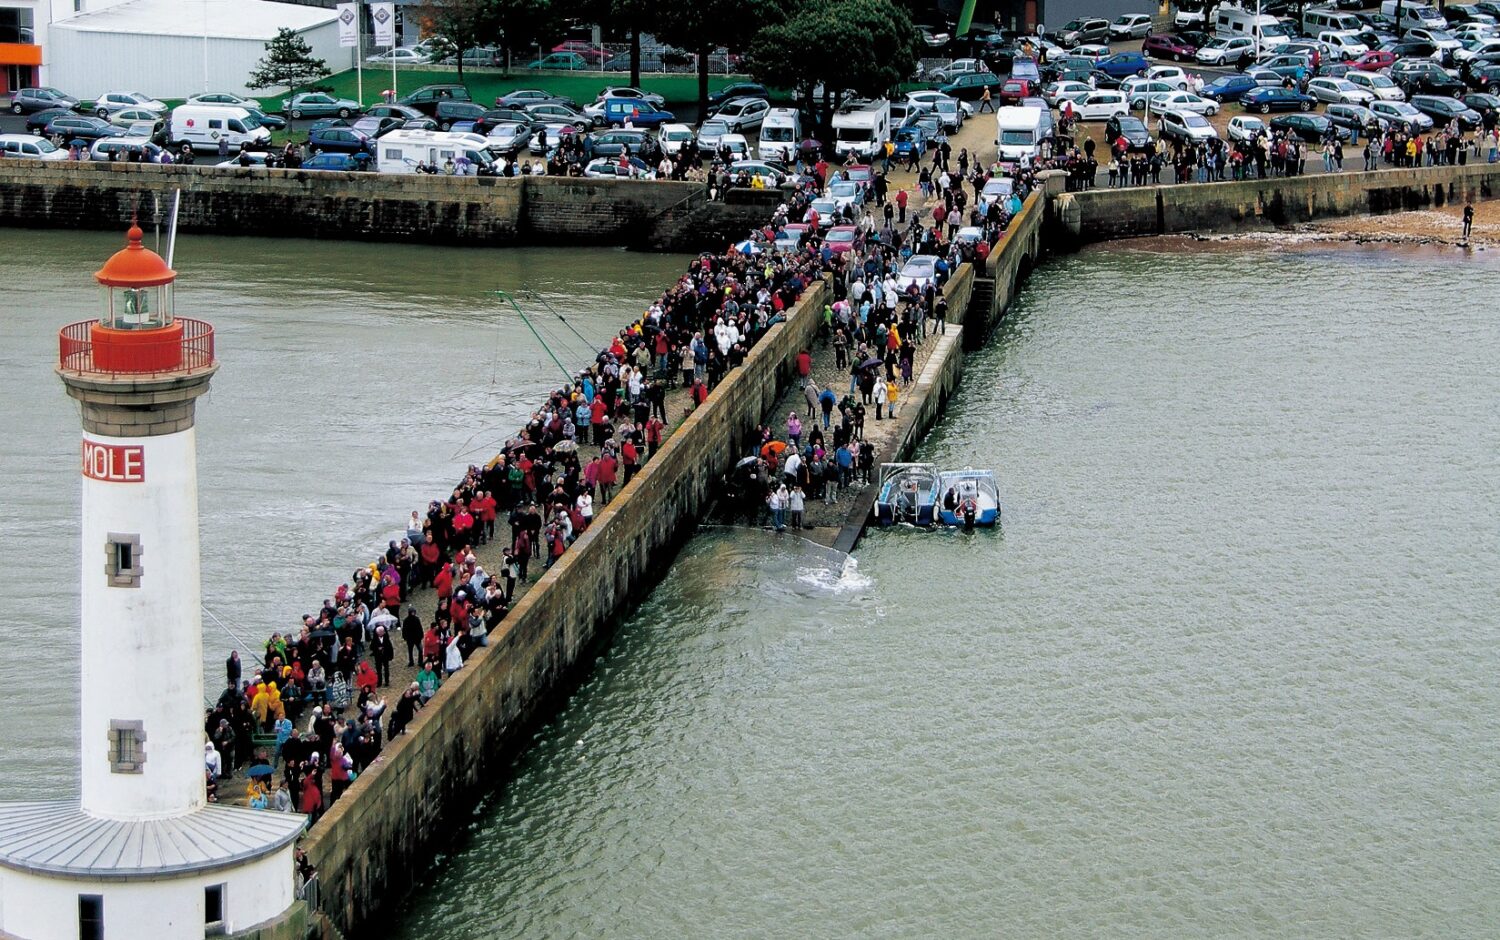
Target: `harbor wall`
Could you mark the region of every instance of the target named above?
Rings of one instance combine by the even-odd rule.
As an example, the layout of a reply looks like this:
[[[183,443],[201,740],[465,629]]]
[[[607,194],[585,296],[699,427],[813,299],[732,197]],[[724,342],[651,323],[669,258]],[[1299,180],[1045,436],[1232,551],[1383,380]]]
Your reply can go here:
[[[733,466],[738,450],[795,375],[796,356],[815,337],[829,285],[817,282],[726,378],[607,506],[597,509],[593,524],[519,602],[460,672],[449,680],[403,736],[393,740],[312,830],[302,845],[321,876],[324,913],[348,936],[376,935],[378,918],[412,883],[412,872],[422,869],[481,795],[502,779],[509,760],[528,742],[529,728],[549,715],[556,700],[568,690],[631,602],[664,575],[674,551],[691,533],[712,495],[712,484]]]
[[[1110,239],[1200,232],[1231,232],[1266,229],[1348,215],[1379,214],[1433,208],[1492,198],[1500,191],[1500,164],[1473,163],[1466,165],[1363,171],[1217,183],[1099,189],[1052,195],[1048,245],[1066,249]]]
[[[769,219],[779,193],[731,191],[723,201],[709,201],[704,185],[690,182],[542,177],[505,178],[322,172],[121,163],[0,160],[0,224],[17,227],[119,230],[137,214],[145,227],[167,218],[175,191],[183,193],[178,224],[183,231],[216,234],[499,246],[522,245],[613,245],[660,250],[718,249]]]

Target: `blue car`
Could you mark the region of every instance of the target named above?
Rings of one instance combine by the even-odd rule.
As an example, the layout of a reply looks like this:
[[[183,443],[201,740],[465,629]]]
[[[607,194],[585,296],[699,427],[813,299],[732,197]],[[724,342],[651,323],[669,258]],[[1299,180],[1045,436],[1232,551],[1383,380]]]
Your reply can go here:
[[[658,109],[643,99],[625,98],[612,98],[605,102],[604,118],[606,124],[612,126],[622,126],[628,121],[635,128],[657,127],[664,123],[675,122],[675,116],[672,112]]]
[[[1243,74],[1233,74],[1220,77],[1205,86],[1201,96],[1221,103],[1238,100],[1247,92],[1259,87],[1258,83],[1252,78]]]
[[[1295,90],[1277,87],[1259,87],[1247,92],[1241,96],[1240,102],[1246,111],[1254,111],[1264,114],[1274,111],[1310,111],[1318,101],[1314,97],[1300,93]]]
[[[1121,52],[1099,60],[1096,64],[1096,68],[1115,78],[1123,78],[1130,75],[1143,74],[1151,64],[1144,55],[1138,52]]]
[[[925,129],[921,125],[911,124],[898,129],[893,140],[896,157],[908,157],[914,154],[919,158],[923,156],[927,148],[927,138]]]
[[[344,153],[373,152],[375,141],[367,134],[350,126],[334,125],[310,130],[308,137],[309,147],[317,151],[323,151]]]
[[[372,161],[368,153],[345,153],[325,152],[314,155],[303,162],[301,166],[303,170],[352,171],[365,171],[370,169]]]

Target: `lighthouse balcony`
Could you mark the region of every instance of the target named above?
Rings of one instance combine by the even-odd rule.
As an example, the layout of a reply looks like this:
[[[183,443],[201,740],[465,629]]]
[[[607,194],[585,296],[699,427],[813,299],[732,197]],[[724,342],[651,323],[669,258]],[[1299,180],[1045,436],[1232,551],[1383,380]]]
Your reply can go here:
[[[212,371],[216,368],[213,327],[205,321],[178,317],[165,326],[149,329],[124,329],[106,326],[96,319],[69,324],[60,330],[58,371],[66,375],[110,380],[164,378]]]

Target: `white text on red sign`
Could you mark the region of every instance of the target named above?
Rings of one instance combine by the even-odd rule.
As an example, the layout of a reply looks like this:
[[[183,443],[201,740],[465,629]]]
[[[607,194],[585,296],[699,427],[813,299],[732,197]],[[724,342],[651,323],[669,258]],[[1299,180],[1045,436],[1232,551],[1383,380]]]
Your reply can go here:
[[[139,483],[145,480],[143,447],[138,445],[103,444],[84,439],[82,443],[82,470],[85,477],[106,482]]]

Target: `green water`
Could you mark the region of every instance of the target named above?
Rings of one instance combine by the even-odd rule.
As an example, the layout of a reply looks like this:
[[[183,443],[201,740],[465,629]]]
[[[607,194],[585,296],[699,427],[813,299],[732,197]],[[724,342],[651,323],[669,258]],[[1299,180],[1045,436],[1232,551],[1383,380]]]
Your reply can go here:
[[[923,450],[936,463],[996,467],[1003,481],[1004,530],[975,534],[880,531],[862,543],[852,568],[794,539],[711,529],[694,540],[565,708],[417,885],[389,935],[400,938],[623,937],[1494,936],[1500,917],[1497,648],[1500,338],[1493,305],[1500,267],[1463,257],[1249,250],[1227,255],[1111,249],[1053,262],[1039,270],[990,346],[969,360],[962,390]]]

